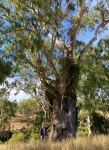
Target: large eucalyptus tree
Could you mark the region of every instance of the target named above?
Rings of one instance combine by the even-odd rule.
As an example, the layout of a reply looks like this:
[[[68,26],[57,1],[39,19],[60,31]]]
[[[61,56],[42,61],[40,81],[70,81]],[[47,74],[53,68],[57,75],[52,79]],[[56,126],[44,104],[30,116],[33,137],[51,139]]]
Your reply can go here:
[[[2,46],[3,51],[2,49],[1,53],[5,51],[5,55],[12,60],[13,64],[16,68],[16,70],[20,71],[24,76],[29,75],[33,79],[40,79],[40,82],[44,88],[46,97],[52,107],[51,130],[50,135],[50,139],[57,140],[61,140],[68,137],[76,137],[77,121],[77,108],[76,104],[77,100],[76,93],[77,85],[81,69],[83,60],[84,62],[87,57],[91,58],[89,54],[93,48],[93,43],[96,41],[99,34],[104,31],[104,29],[109,22],[108,3],[104,2],[103,0],[99,1],[85,0],[23,0],[1,0],[0,5],[0,21],[1,25],[0,30],[0,34]],[[87,35],[88,39],[85,39],[84,35]]]

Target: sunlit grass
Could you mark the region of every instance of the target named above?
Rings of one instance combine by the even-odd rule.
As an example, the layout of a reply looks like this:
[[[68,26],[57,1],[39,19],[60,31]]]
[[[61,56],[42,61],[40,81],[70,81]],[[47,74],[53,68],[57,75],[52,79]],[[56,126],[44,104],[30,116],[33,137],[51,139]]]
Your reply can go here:
[[[12,145],[8,144],[6,144],[0,145],[0,150],[109,150],[109,138],[108,136],[104,136],[102,135],[100,136],[95,136],[80,138],[75,139],[65,140],[61,142],[54,142],[56,143],[48,142],[43,142],[45,143],[39,142],[23,143],[17,143]]]

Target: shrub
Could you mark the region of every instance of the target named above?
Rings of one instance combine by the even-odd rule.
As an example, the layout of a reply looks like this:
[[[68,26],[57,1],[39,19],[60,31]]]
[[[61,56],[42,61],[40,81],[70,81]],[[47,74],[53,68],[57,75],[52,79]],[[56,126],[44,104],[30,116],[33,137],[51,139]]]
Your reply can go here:
[[[21,131],[21,133],[23,133],[25,141],[28,141],[31,135],[31,127],[30,129],[28,128],[29,129],[23,128],[19,131]]]
[[[92,133],[97,134],[109,134],[109,118],[107,118],[104,116],[98,113],[94,112],[92,114],[92,121],[91,119],[92,124],[91,129]]]
[[[0,131],[0,141],[5,142],[9,140],[12,136],[12,132],[10,131]]]
[[[39,129],[37,129],[37,128],[33,126],[31,129],[31,133],[29,141],[32,142],[37,141],[39,138]]]
[[[77,132],[77,136],[87,136],[88,134],[88,129],[84,126],[79,126]]]
[[[1,142],[0,140],[0,144],[3,144],[2,140]]]
[[[33,142],[38,140],[39,138],[39,134],[36,132],[37,133],[33,132],[32,131],[30,138],[30,142]]]
[[[11,144],[19,142],[24,142],[25,141],[24,134],[20,132],[18,133],[14,133],[12,137],[9,141],[10,145]]]

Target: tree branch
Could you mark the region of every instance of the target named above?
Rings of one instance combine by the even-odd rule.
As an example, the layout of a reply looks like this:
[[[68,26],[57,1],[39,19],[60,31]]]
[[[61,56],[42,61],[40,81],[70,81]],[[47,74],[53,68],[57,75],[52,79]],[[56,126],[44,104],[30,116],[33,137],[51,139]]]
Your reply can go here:
[[[94,35],[87,45],[86,46],[80,53],[79,58],[78,56],[78,61],[81,61],[83,54],[91,47],[94,42],[95,40],[96,42],[98,31],[99,33],[99,29],[103,27],[108,23],[109,23],[109,20],[105,20],[105,21],[98,25],[95,31]]]
[[[43,68],[42,64],[38,64],[38,59],[37,58],[33,61],[36,61],[36,67],[29,59],[25,58],[26,62],[30,65],[35,69],[37,68],[38,69],[37,73],[40,79],[41,82],[45,87],[47,83],[46,81],[46,77],[45,73],[43,69],[44,67]]]
[[[36,67],[29,59],[25,57],[26,62],[30,65],[35,69],[36,69]]]
[[[48,54],[45,49],[46,49],[45,45],[43,43],[43,49],[42,50],[47,60],[47,61],[49,64],[52,70],[52,73],[56,76],[54,77],[59,78],[59,75],[57,70],[51,58]]]
[[[0,16],[0,18],[8,22],[16,25],[17,26],[19,26],[15,29],[12,30],[15,32],[25,30],[29,32],[31,32],[35,34],[36,36],[37,34],[37,32],[35,30],[28,28],[23,25],[22,25],[19,23],[18,23],[13,19],[8,16],[9,15],[3,14],[4,15]],[[5,31],[2,30],[2,34],[4,32],[5,34]],[[31,19],[30,21],[32,21]]]
[[[81,26],[82,18],[86,11],[86,8],[83,3],[80,7],[80,9],[78,13],[78,17],[74,22],[72,26],[72,28],[70,32],[70,35],[69,35],[71,43],[70,42],[71,48],[71,50],[72,52],[71,52],[73,56],[73,49],[74,51],[75,45],[76,35],[79,28]]]

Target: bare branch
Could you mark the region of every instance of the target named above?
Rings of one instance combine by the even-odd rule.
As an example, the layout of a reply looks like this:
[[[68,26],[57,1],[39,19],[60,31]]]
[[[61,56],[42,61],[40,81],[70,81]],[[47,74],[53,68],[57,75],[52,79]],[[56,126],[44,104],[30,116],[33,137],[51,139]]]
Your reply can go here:
[[[18,91],[22,91],[32,96],[33,97],[34,97],[34,93],[33,95],[32,91],[25,89],[22,88]]]
[[[43,52],[47,60],[47,61],[49,64],[52,70],[52,71],[56,78],[59,78],[59,75],[57,70],[55,66],[51,57],[52,56],[49,56],[45,49],[47,47],[44,46]]]
[[[38,58],[34,58],[35,60],[33,61],[36,61],[36,65],[35,65],[27,58],[25,58],[26,62],[30,65],[35,69],[37,68],[38,69],[37,73],[43,85],[46,85],[47,84],[46,80],[47,78],[45,74],[44,67],[42,65],[41,60],[39,64],[38,62]]]
[[[26,62],[35,69],[36,69],[36,67],[29,59],[25,57]]]

